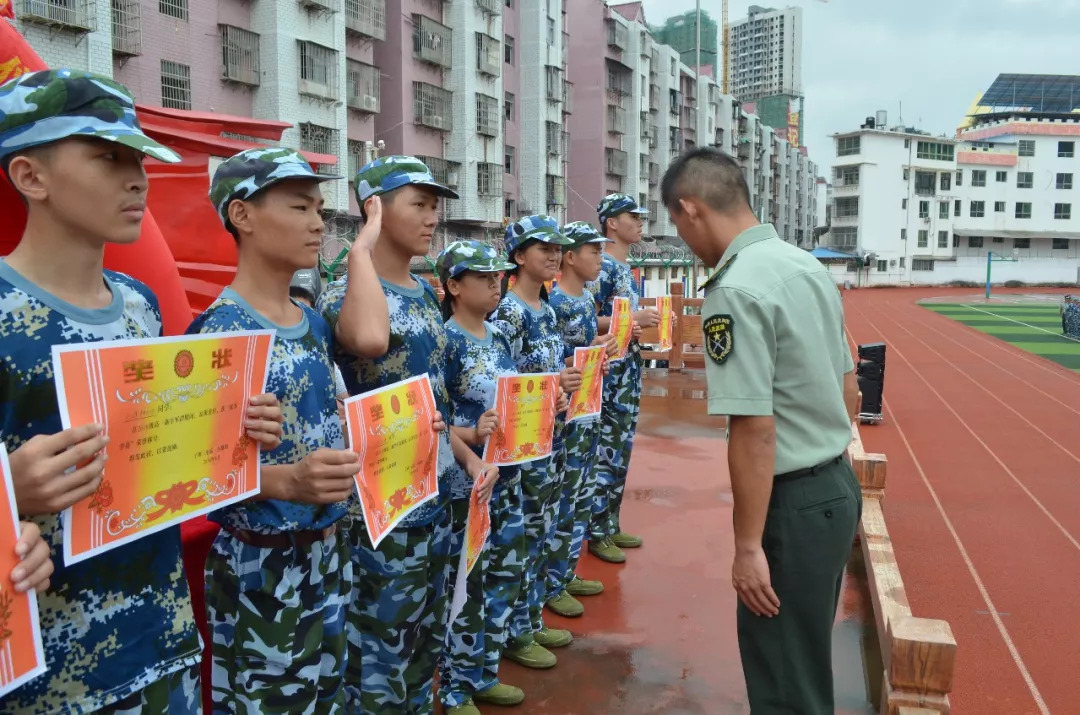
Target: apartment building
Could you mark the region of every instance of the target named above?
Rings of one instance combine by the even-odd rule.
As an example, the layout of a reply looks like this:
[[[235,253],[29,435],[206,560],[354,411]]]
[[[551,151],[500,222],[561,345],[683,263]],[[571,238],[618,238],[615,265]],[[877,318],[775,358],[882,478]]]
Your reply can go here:
[[[775,9],[751,5],[747,17],[733,22],[730,27],[731,50],[730,54],[731,92],[743,102],[774,95],[802,96],[801,69],[802,23],[802,9],[798,7]]]
[[[884,111],[869,119],[859,130],[834,135],[836,154],[833,169],[831,228],[824,243],[835,250],[854,255],[851,262],[834,266],[833,271],[849,280],[873,284],[985,281],[988,253],[994,260],[993,281],[1072,283],[1080,281],[1080,196],[1077,182],[1080,172],[1080,77],[1028,80],[1036,96],[1012,96],[1025,90],[1004,77],[1027,77],[1002,75],[984,98],[996,91],[1009,99],[971,117],[955,137],[935,137],[905,126],[888,128]],[[1041,96],[1058,96],[1065,105],[1037,108]]]

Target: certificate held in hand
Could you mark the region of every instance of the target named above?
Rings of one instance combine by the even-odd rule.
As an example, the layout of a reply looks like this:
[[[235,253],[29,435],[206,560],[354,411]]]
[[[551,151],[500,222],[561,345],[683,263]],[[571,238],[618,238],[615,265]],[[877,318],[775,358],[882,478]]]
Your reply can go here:
[[[586,419],[600,415],[602,406],[603,368],[606,348],[602,345],[575,348],[573,365],[582,370],[582,380],[580,388],[572,394],[568,412],[567,421],[574,421]]]
[[[552,451],[559,377],[558,373],[536,373],[498,377],[495,408],[501,420],[501,425],[487,440],[483,458],[486,463],[501,466],[525,463],[548,457]]]
[[[612,313],[610,320],[609,334],[614,335],[617,348],[616,353],[612,356],[611,360],[620,360],[626,357],[629,345],[631,341],[633,328],[633,318],[629,299],[624,297],[614,297]]]

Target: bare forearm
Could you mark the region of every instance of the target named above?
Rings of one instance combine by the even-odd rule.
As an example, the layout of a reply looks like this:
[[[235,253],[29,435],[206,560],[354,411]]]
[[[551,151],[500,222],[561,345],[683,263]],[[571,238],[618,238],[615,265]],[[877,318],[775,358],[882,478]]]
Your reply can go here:
[[[475,427],[455,426],[450,426],[451,435],[455,435],[463,441],[466,445],[479,446],[480,441]],[[455,457],[457,456],[455,452]]]
[[[611,317],[598,317],[597,321],[598,325],[598,334],[604,335],[608,333],[610,329]]]
[[[472,462],[479,459],[475,453],[453,428],[450,429],[450,439],[452,451],[455,459],[458,463],[467,469]]]
[[[252,501],[278,500],[287,501],[292,499],[292,482],[295,477],[296,465],[282,465],[262,466],[260,480],[261,486],[260,493],[252,498]]]
[[[385,296],[371,259],[370,250],[354,249],[349,255],[347,287],[335,332],[337,339],[347,351],[360,357],[370,358],[379,357],[387,352],[389,340],[389,315]]]
[[[734,524],[736,551],[760,549],[772,489],[775,460],[775,425],[772,417],[731,417],[728,450],[728,460],[734,504]]]

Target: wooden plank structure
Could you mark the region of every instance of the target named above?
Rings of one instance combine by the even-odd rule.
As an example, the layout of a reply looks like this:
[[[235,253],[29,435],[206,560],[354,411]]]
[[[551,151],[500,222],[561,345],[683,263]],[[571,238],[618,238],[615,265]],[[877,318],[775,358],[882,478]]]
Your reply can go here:
[[[847,453],[863,493],[863,514],[858,530],[858,541],[862,548],[884,670],[879,711],[881,715],[915,715],[948,714],[950,710],[948,695],[952,688],[957,644],[947,621],[913,617],[888,531],[882,506],[884,496],[887,460],[884,454],[865,453],[857,425],[853,425],[853,439]]]

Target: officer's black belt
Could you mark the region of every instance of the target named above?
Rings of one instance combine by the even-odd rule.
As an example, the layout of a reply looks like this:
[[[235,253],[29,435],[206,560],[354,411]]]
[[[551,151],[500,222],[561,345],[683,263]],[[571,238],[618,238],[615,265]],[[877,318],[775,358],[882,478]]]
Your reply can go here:
[[[774,476],[774,483],[788,482],[799,479],[815,475],[836,464],[842,460],[843,454],[815,466],[792,471]]]

